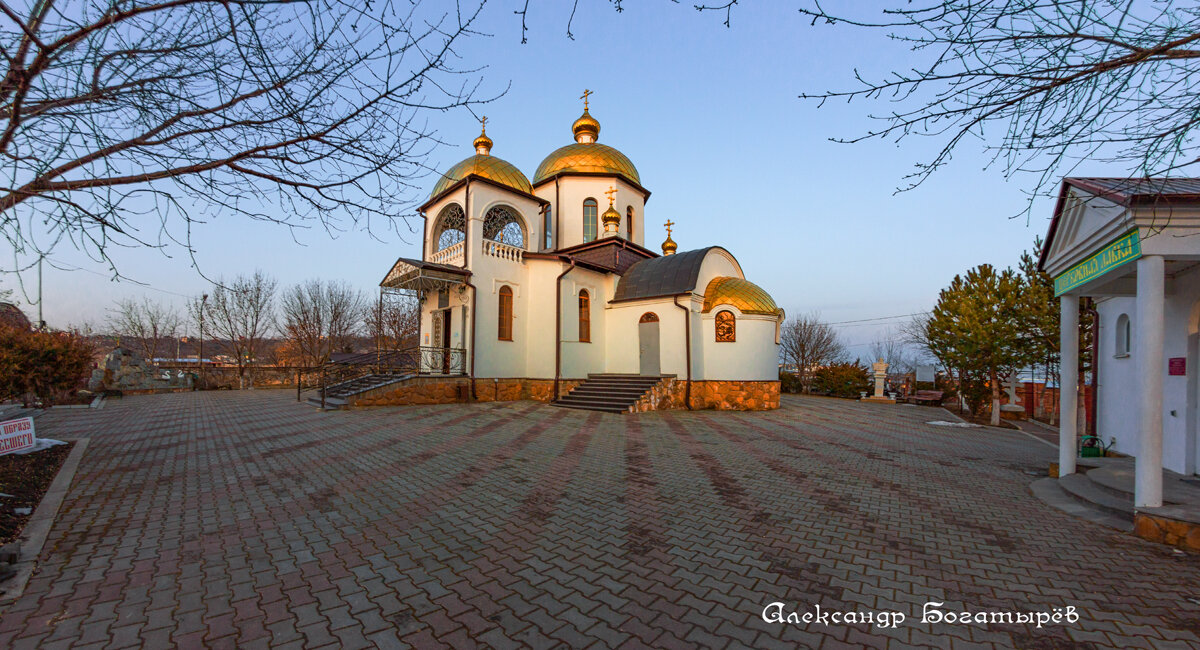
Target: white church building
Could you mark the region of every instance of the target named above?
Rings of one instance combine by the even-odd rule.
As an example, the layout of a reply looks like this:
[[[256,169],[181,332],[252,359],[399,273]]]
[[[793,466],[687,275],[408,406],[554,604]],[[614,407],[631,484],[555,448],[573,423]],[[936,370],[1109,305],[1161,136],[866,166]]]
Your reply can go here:
[[[746,279],[736,256],[718,245],[678,252],[668,224],[660,255],[645,245],[649,194],[633,162],[616,148],[599,142],[600,124],[588,111],[585,92],[584,113],[572,125],[574,141],[549,153],[537,168],[531,180],[515,166],[492,154],[493,142],[484,132],[474,141],[475,153],[444,172],[419,210],[425,219],[421,259],[398,259],[380,285],[385,290],[414,292],[420,303],[419,345],[422,351],[421,378],[361,404],[433,402],[464,397],[446,388],[447,381],[470,391],[472,399],[534,399],[578,407],[607,406],[609,410],[647,410],[665,408],[771,409],[779,404],[778,358],[780,328],[785,315],[767,292]]]
[[[1080,297],[1093,297],[1099,320],[1096,373],[1096,435],[1118,452],[1136,457],[1135,507],[1162,506],[1162,467],[1188,476],[1197,473],[1200,462],[1200,256],[1200,179],[1142,179],[1065,178],[1039,264],[1053,278],[1062,309],[1061,350],[1077,349]],[[1076,472],[1077,357],[1063,353],[1061,372],[1061,425],[1059,475]]]

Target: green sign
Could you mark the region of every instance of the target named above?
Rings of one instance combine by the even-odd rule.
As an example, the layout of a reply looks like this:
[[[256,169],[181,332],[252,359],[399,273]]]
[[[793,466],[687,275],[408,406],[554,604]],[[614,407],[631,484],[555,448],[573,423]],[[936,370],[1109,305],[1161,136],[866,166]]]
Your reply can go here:
[[[1138,231],[1136,229],[1109,244],[1086,259],[1054,279],[1055,296],[1059,296],[1070,290],[1140,257],[1141,253]]]

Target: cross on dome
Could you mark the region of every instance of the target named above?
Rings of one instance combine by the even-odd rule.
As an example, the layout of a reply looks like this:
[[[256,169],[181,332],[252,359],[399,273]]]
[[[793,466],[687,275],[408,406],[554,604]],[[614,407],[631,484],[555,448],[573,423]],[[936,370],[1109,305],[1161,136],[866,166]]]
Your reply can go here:
[[[618,192],[612,185],[608,190],[603,193],[608,196],[610,203],[610,208],[613,207],[614,199],[614,195]]]
[[[585,104],[584,108],[586,113],[588,111],[589,97],[593,92],[586,88],[584,92],[580,98],[584,100],[584,104]]]

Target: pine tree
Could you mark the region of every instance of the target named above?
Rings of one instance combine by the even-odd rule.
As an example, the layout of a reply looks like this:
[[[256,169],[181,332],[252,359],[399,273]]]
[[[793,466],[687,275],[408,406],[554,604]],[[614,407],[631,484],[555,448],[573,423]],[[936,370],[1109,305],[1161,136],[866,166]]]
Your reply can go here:
[[[956,276],[948,288],[943,289],[927,324],[927,338],[950,367],[959,369],[960,381],[976,378],[984,378],[991,387],[991,423],[998,426],[1000,417],[1000,377],[1030,362],[1037,350],[1029,335],[1027,286],[1023,278],[1010,269],[997,272],[991,265],[983,264],[967,272],[965,276]]]

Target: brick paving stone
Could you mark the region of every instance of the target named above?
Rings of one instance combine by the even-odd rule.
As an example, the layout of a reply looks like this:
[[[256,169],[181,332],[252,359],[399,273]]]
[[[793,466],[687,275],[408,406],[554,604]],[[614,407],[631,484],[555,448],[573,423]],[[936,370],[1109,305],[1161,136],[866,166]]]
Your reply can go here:
[[[38,419],[45,436],[93,438],[24,596],[0,612],[0,646],[7,647],[412,647],[907,647],[957,648],[1087,644],[1097,647],[1195,647],[1198,643],[1200,558],[1166,553],[1161,547],[1069,517],[1034,500],[1027,486],[1054,458],[1054,450],[1015,432],[933,428],[938,409],[871,406],[841,400],[786,396],[779,411],[760,413],[670,412],[622,416],[566,411],[528,402],[406,407],[320,414],[274,390],[126,397],[98,410],[51,410]],[[1039,630],[1027,625],[933,625],[920,622],[921,607],[934,600],[948,610],[1033,612],[1074,604],[1081,621]],[[898,610],[910,617],[900,628],[764,623],[759,614],[773,600],[792,610]]]

